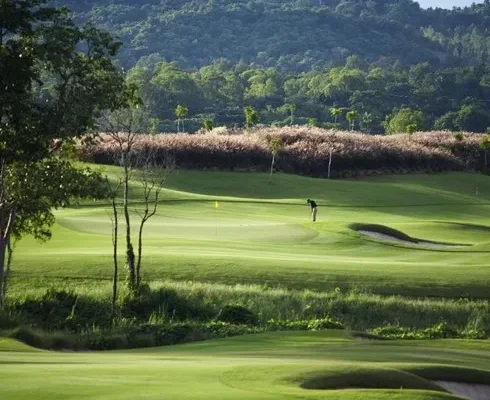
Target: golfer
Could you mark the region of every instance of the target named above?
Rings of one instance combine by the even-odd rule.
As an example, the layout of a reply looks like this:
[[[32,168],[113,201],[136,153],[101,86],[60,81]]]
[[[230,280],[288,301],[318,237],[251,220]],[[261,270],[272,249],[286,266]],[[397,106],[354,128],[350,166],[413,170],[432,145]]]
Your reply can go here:
[[[314,200],[310,199],[307,199],[307,203],[310,204],[311,208],[311,213],[313,221],[314,222],[316,221],[317,211],[317,204]]]

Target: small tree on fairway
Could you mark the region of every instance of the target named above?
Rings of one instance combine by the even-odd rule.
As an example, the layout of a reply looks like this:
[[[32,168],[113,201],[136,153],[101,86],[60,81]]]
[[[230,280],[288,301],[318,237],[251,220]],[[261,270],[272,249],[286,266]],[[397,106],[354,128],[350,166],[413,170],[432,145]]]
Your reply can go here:
[[[268,147],[271,154],[272,155],[270,172],[269,183],[269,185],[272,181],[273,170],[275,162],[275,160],[278,154],[282,147],[282,144],[280,138],[281,137],[275,136],[268,138]]]
[[[116,306],[118,287],[118,245],[119,223],[118,207],[117,202],[117,198],[120,189],[123,184],[123,179],[118,178],[114,184],[106,175],[106,181],[108,192],[108,196],[111,201],[112,211],[112,215],[110,216],[112,225],[112,234],[113,256],[113,271],[112,294],[112,314],[114,315]]]
[[[132,239],[131,224],[129,205],[130,182],[132,174],[136,165],[136,156],[134,150],[135,143],[140,132],[146,131],[148,119],[147,114],[143,108],[141,100],[135,94],[136,88],[127,86],[125,95],[126,101],[126,107],[110,112],[104,114],[99,123],[100,129],[108,134],[111,138],[115,146],[114,155],[115,162],[122,167],[123,173],[122,179],[123,193],[123,212],[125,220],[126,266],[128,274],[127,279],[128,288],[132,291],[136,290],[137,286],[136,271],[136,258]]]
[[[255,109],[249,106],[248,106],[244,108],[245,122],[245,127],[248,129],[255,125],[259,122],[259,116]]]
[[[138,237],[138,245],[136,269],[136,284],[138,288],[141,283],[141,267],[143,247],[143,230],[147,221],[156,214],[159,203],[159,196],[166,182],[168,175],[174,168],[175,163],[171,157],[167,156],[162,162],[158,162],[155,151],[150,150],[144,155],[140,156],[137,164],[140,169],[140,181],[143,192],[143,210],[135,210],[140,218]]]
[[[342,110],[341,108],[333,107],[331,108],[330,109],[330,113],[334,118],[334,123],[337,123],[338,117],[342,114]]]
[[[357,112],[353,110],[349,111],[348,111],[346,115],[346,118],[349,124],[350,130],[353,131],[355,126],[355,120],[358,119],[359,116]]]
[[[184,106],[180,105],[178,105],[175,110],[175,115],[177,119],[177,132],[180,132],[180,126],[182,126],[182,132],[186,131],[185,130],[184,123],[183,119],[188,115],[188,108]]]

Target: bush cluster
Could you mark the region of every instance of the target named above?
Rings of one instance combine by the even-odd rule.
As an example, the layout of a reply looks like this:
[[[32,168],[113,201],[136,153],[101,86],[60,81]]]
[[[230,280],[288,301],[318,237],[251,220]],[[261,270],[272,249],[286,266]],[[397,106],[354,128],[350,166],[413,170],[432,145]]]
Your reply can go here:
[[[475,329],[459,331],[454,327],[450,326],[447,322],[442,321],[435,325],[424,329],[417,329],[409,327],[404,327],[393,325],[389,325],[373,329],[371,333],[379,336],[383,338],[396,339],[453,339],[457,338],[474,339],[486,339],[488,335],[483,329]]]
[[[386,172],[412,172],[417,171],[430,172],[472,169],[481,169],[483,165],[483,153],[479,147],[480,135],[464,133],[462,141],[447,132],[416,133],[411,138],[403,134],[388,136],[371,135],[333,130],[325,130],[314,127],[288,127],[280,128],[264,127],[251,131],[229,130],[217,130],[207,134],[183,135],[175,134],[141,135],[134,146],[135,152],[147,152],[151,147],[162,161],[170,155],[175,159],[177,167],[195,169],[248,170],[266,171],[270,168],[271,156],[268,144],[272,137],[278,137],[282,145],[274,167],[279,171],[290,173],[321,177],[327,176],[330,151],[332,155],[332,177],[345,177]],[[114,163],[116,148],[110,136],[103,134],[97,142],[84,145],[80,144],[78,148],[82,159],[104,164]]]
[[[17,298],[8,303],[6,310],[0,313],[0,332],[34,346],[47,349],[104,350],[169,345],[202,340],[269,331],[315,331],[327,329],[350,329],[358,331],[367,331],[380,338],[422,339],[435,338],[460,338],[487,339],[490,333],[487,302],[427,300],[412,300],[394,297],[384,298],[379,296],[353,292],[345,294],[336,291],[328,294],[302,293],[266,290],[261,295],[250,288],[240,295],[241,289],[234,290],[234,297],[226,296],[227,292],[223,287],[220,293],[215,286],[198,287],[193,290],[177,285],[153,288],[143,285],[141,291],[136,295],[124,297],[118,305],[117,313],[113,314],[109,302],[92,297],[79,295],[69,290],[50,289],[40,297]],[[447,318],[447,322],[437,322],[442,318]],[[201,289],[207,289],[208,294],[204,295]]]

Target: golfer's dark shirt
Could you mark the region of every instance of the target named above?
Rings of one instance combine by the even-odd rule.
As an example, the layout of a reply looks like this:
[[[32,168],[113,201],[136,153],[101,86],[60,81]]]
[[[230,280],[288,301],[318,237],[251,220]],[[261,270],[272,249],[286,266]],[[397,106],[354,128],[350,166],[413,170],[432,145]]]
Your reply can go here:
[[[311,209],[316,208],[317,206],[316,202],[312,200],[310,203]]]

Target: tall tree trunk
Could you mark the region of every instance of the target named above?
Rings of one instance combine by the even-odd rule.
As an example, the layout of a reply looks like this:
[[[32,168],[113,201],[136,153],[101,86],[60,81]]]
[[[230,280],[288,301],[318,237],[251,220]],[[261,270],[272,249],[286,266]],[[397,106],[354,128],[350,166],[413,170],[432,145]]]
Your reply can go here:
[[[113,262],[114,268],[113,272],[112,295],[112,313],[114,317],[115,312],[117,297],[118,275],[118,261],[117,257],[118,253],[118,215],[115,194],[112,200],[113,215],[114,217],[113,226]]]
[[[2,289],[2,293],[1,295],[4,300],[6,299],[8,290],[8,282],[10,274],[12,261],[13,257],[13,249],[11,245],[11,242],[10,237],[7,243],[7,251],[8,253],[6,266],[4,274]]]
[[[275,154],[273,154],[272,157],[270,172],[269,184],[270,182],[271,184],[272,180],[273,170],[275,162]]]
[[[0,278],[0,309],[4,308],[5,301],[5,297],[7,285],[8,272],[8,258],[7,254],[9,249],[9,244],[12,231],[15,220],[16,215],[14,210],[10,210],[9,213],[7,222],[5,222],[5,218],[4,214],[5,210],[0,210]]]
[[[331,172],[332,156],[332,152],[330,149],[329,155],[328,172],[328,178],[329,180],[331,176]]]
[[[129,289],[133,292],[136,288],[135,261],[135,256],[133,246],[131,240],[131,232],[129,211],[128,206],[129,208],[129,172],[128,167],[129,159],[129,154],[126,154],[126,157],[124,161],[124,200],[123,204],[126,226],[126,260],[128,272],[128,281]]]
[[[484,174],[487,174],[487,150],[485,150],[484,153]]]
[[[4,303],[4,296],[5,276],[5,258],[6,246],[3,237],[4,237],[3,233],[3,229],[0,235],[0,309],[3,309]],[[3,218],[0,218],[0,223],[2,227],[3,225]]]
[[[145,221],[146,223],[145,219],[142,219],[140,224],[138,236],[138,250],[137,254],[136,275],[136,282],[138,286],[140,285],[141,281],[140,268],[141,270],[142,249],[142,234]]]

